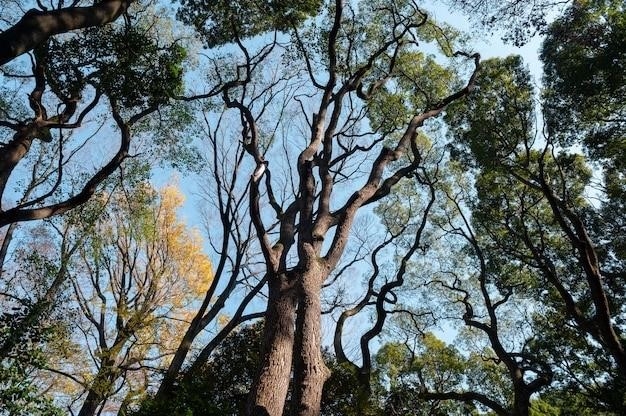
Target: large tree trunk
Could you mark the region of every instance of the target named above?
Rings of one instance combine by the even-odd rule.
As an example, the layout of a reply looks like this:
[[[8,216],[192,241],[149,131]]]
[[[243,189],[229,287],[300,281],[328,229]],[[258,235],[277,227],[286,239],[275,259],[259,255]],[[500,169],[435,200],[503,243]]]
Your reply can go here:
[[[96,391],[92,389],[93,390],[89,390],[87,397],[83,403],[78,416],[93,416],[96,412],[99,405],[101,401],[101,397]]]
[[[265,320],[263,347],[260,368],[256,381],[251,389],[248,404],[247,414],[251,416],[282,416],[290,380],[291,373],[297,298],[292,284],[284,274],[280,276],[271,276],[268,283],[269,291],[268,305]]]
[[[313,266],[303,277],[299,293],[299,299],[296,324],[294,379],[294,388],[292,400],[292,414],[300,416],[316,416],[320,414],[320,408],[323,385],[331,374],[324,362],[321,352],[321,287],[325,277],[323,271]]]

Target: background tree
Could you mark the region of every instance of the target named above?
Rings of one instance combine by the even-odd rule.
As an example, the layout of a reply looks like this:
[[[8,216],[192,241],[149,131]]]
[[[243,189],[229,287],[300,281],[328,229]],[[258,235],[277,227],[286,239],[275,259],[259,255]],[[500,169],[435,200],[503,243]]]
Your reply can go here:
[[[575,380],[588,380],[592,373],[609,383],[597,381],[597,390],[584,383],[578,387],[584,391],[595,390],[592,406],[617,413],[621,412],[623,376],[622,365],[624,343],[621,326],[623,301],[620,292],[613,289],[613,282],[622,275],[609,270],[623,270],[623,258],[618,251],[602,247],[613,239],[603,237],[599,224],[616,223],[613,219],[602,217],[608,213],[605,207],[619,205],[620,195],[606,192],[620,182],[621,172],[616,164],[597,189],[604,202],[597,204],[591,203],[592,172],[587,164],[603,157],[610,161],[609,152],[599,156],[593,147],[595,133],[610,125],[615,135],[606,137],[606,148],[619,149],[620,127],[610,117],[619,117],[619,107],[605,106],[607,113],[595,119],[596,127],[577,132],[576,142],[565,125],[561,128],[552,110],[573,97],[566,86],[556,74],[575,73],[567,67],[584,61],[583,54],[569,55],[567,60],[554,59],[559,50],[578,50],[564,43],[557,48],[554,42],[557,36],[565,36],[562,21],[558,20],[550,29],[543,56],[546,61],[546,122],[548,127],[542,137],[537,134],[532,98],[532,89],[524,72],[514,58],[487,66],[476,95],[470,98],[461,112],[450,112],[454,136],[472,166],[478,169],[477,198],[474,217],[491,241],[491,251],[530,269],[540,279],[535,283],[529,282],[524,286],[544,302],[538,323],[543,332],[536,346],[554,354],[553,363],[560,368],[558,376],[577,384]],[[563,20],[595,11],[610,22],[614,8],[591,3],[586,7],[577,3],[565,13]],[[575,106],[561,114],[563,119],[586,116],[593,118],[592,112],[579,113]],[[596,356],[586,365],[564,352],[576,348],[579,357]],[[578,79],[578,86],[592,81],[595,72],[587,72],[584,76],[579,70],[578,75],[590,81]],[[579,336],[566,339],[562,338],[564,326],[570,328]],[[587,159],[571,146],[575,143],[590,155]],[[591,373],[574,375],[585,366]],[[592,30],[594,20],[587,20],[587,29]],[[490,88],[490,77],[498,82]],[[570,34],[581,33],[583,25]],[[602,393],[605,387],[614,394]],[[552,339],[551,332],[561,334]]]
[[[58,317],[53,313],[39,314],[38,319],[33,321],[28,318],[37,306],[35,297],[30,299],[24,296],[9,295],[8,288],[3,287],[0,297],[0,303],[3,311],[0,315],[0,343],[3,353],[0,362],[0,414],[7,415],[34,415],[49,416],[62,414],[61,409],[53,405],[52,398],[41,395],[39,382],[32,374],[49,363],[46,355],[55,339],[63,337],[65,328],[54,320]],[[40,272],[44,275],[49,275],[50,271],[46,269],[47,263],[41,257],[37,266],[32,267],[29,272]],[[22,327],[28,321],[28,327]]]
[[[552,16],[561,12],[569,6],[584,3],[576,0],[531,0],[527,1],[507,0],[499,2],[488,0],[448,0],[451,5],[461,8],[469,18],[479,23],[490,32],[500,32],[504,41],[520,46],[539,34],[544,34],[551,21]]]
[[[211,262],[203,253],[200,238],[176,218],[176,210],[182,202],[182,196],[172,187],[166,188],[158,195],[143,182],[131,188],[122,188],[110,197],[110,201],[91,230],[76,230],[87,233],[84,244],[77,250],[72,268],[68,271],[75,301],[77,320],[72,323],[76,330],[72,337],[78,348],[76,355],[68,356],[53,370],[80,384],[85,395],[78,415],[93,415],[113,394],[121,395],[123,407],[132,403],[136,395],[141,394],[154,382],[154,370],[165,366],[178,341],[192,302],[209,287],[212,277]],[[93,204],[108,202],[104,199]]]
[[[0,163],[0,194],[3,204],[0,208],[0,227],[16,222],[45,218],[65,212],[87,201],[103,183],[121,164],[131,151],[131,139],[138,123],[165,106],[170,98],[181,89],[183,72],[181,63],[185,56],[184,49],[177,41],[164,40],[166,33],[161,33],[152,10],[133,10],[133,19],[126,24],[119,23],[105,27],[94,28],[56,38],[38,46],[30,56],[30,64],[3,69],[1,77],[5,88],[4,97],[18,97],[23,94],[29,98],[26,103],[13,99],[0,99],[0,133],[5,137]],[[32,145],[56,149],[56,169],[39,191],[17,204],[11,204],[12,195],[7,191],[7,185],[20,180],[20,167],[26,165]],[[91,171],[87,170],[80,186],[70,182],[78,178],[78,173],[68,174],[69,166],[89,158],[95,136],[101,134],[99,129],[84,128],[91,119],[104,114],[107,121],[106,137],[119,134],[120,138],[117,147],[110,146],[108,154]],[[66,133],[80,130],[81,134],[71,135]],[[107,101],[108,106],[99,105]]]
[[[46,383],[42,378],[40,370],[54,364],[54,357],[67,346],[66,339],[69,333],[69,327],[66,318],[68,311],[66,303],[67,297],[63,295],[66,288],[68,270],[71,266],[71,257],[67,253],[75,253],[82,239],[70,237],[69,229],[40,224],[29,231],[22,230],[17,234],[22,241],[22,246],[11,252],[10,258],[4,258],[0,293],[0,305],[3,311],[1,320],[2,332],[0,339],[0,360],[3,371],[3,390],[6,394],[0,401],[0,411],[9,414],[61,414],[60,408],[52,406],[53,398],[41,393]],[[52,241],[58,241],[63,250],[58,251]]]
[[[448,273],[452,283],[439,282],[452,293],[452,301],[465,306],[460,314],[438,318],[458,319],[486,333],[489,349],[477,352],[483,357],[494,357],[494,366],[506,388],[492,401],[494,411],[504,414],[551,412],[602,412],[621,414],[623,396],[619,366],[622,337],[622,295],[613,289],[613,282],[621,277],[622,257],[618,248],[622,232],[607,237],[602,224],[620,225],[622,214],[606,208],[620,206],[620,163],[613,159],[619,151],[622,133],[619,123],[620,104],[612,104],[612,98],[607,92],[605,102],[598,107],[602,117],[575,105],[569,110],[566,104],[575,97],[601,100],[603,88],[611,83],[599,81],[595,88],[588,88],[597,78],[619,80],[620,75],[611,76],[608,68],[597,77],[581,68],[603,64],[604,54],[612,56],[612,62],[619,62],[618,46],[603,47],[619,36],[620,6],[593,3],[587,9],[578,3],[549,29],[543,57],[547,60],[546,77],[550,85],[545,94],[547,131],[542,137],[537,130],[534,88],[518,57],[485,62],[473,93],[466,100],[455,103],[446,111],[452,134],[452,155],[461,161],[469,181],[462,179],[445,191],[456,203],[457,213],[471,212],[472,221],[448,230],[463,236],[471,244],[457,253],[463,263],[452,263]],[[481,403],[476,394],[468,394],[467,385],[460,383],[455,390],[443,394],[428,390],[428,385],[409,388],[398,394],[398,402],[414,408],[427,397],[432,405],[438,399]],[[574,38],[605,20],[610,22],[607,39],[588,48],[598,52],[586,61],[585,46],[579,49],[574,42],[567,46],[568,35]],[[478,255],[482,265],[477,287],[462,289],[472,280],[460,276],[473,270],[466,261],[473,254]],[[593,178],[588,164],[600,160],[605,162],[604,179]],[[441,308],[445,290],[439,293],[431,308]],[[458,242],[448,241],[444,263],[449,262],[450,251]],[[494,384],[475,374],[475,379],[483,380],[477,391]],[[583,135],[569,128],[578,124],[588,129]],[[502,363],[509,363],[510,382],[504,376]],[[564,403],[564,395],[577,398],[572,406]],[[475,188],[454,188],[475,180]],[[517,394],[514,380],[516,371],[521,382]],[[539,390],[543,391],[542,400],[530,398]],[[566,148],[577,143],[589,157],[579,154],[581,148]],[[567,34],[574,22],[581,24],[574,32]],[[579,77],[570,84],[563,79],[572,79],[572,73]],[[602,203],[589,202],[601,194]],[[470,363],[456,367],[470,370]],[[552,35],[564,40],[564,48]],[[619,96],[619,83],[612,86]],[[518,407],[522,395],[526,404]],[[610,212],[617,218],[603,217]]]
[[[197,173],[202,182],[201,194],[203,203],[202,216],[212,257],[215,265],[214,276],[211,284],[200,298],[201,302],[196,309],[159,386],[158,397],[164,400],[171,395],[185,364],[195,367],[201,366],[232,330],[245,321],[263,316],[262,307],[254,304],[265,284],[264,271],[257,263],[259,254],[251,221],[247,215],[249,203],[247,192],[249,179],[245,157],[245,149],[235,136],[227,144],[222,141],[224,133],[230,131],[230,125],[239,121],[230,119],[226,111],[222,112],[215,123],[211,124],[212,111],[210,107],[202,110],[202,121],[198,127],[204,137],[201,156],[204,168]],[[205,336],[211,330],[211,336]],[[185,374],[194,374],[193,370]]]
[[[259,361],[262,327],[262,321],[249,325],[243,326],[226,337],[213,352],[210,359],[179,375],[179,381],[166,398],[157,396],[153,398],[149,397],[141,403],[140,408],[135,412],[131,412],[132,416],[151,415],[179,415],[194,414],[217,415],[238,415],[245,412],[246,398],[251,384],[254,378]]]

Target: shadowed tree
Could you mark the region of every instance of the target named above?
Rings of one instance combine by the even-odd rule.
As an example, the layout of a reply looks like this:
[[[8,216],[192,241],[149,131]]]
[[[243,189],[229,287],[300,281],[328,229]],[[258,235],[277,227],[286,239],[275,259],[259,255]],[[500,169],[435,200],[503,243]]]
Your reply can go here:
[[[614,82],[612,90],[623,80],[617,58],[612,67],[621,74],[612,76],[609,68],[588,71],[587,50],[595,50],[598,56],[593,62],[601,67],[605,55],[620,56],[610,39],[622,32],[619,8],[609,2],[591,2],[587,5],[575,4],[549,29],[542,57],[546,60],[545,127],[541,136],[537,128],[532,84],[518,57],[487,63],[475,95],[449,113],[453,136],[461,160],[480,172],[476,185],[477,195],[473,216],[488,244],[488,251],[532,271],[537,279],[525,283],[525,290],[533,290],[545,308],[539,322],[543,335],[535,346],[562,359],[555,359],[555,375],[594,396],[598,408],[619,413],[623,411],[624,368],[623,293],[614,285],[623,279],[624,257],[620,250],[621,233],[607,230],[608,224],[620,225],[624,214],[613,209],[623,203],[623,194],[619,190],[623,181],[622,156],[623,125],[619,121],[622,104],[609,99],[596,111],[592,105],[581,106],[564,104],[587,96],[587,104],[608,94],[602,89]],[[592,39],[589,33],[599,28],[599,21],[611,22],[608,39],[599,49],[567,38]],[[594,177],[589,165],[601,160],[609,165],[602,178]],[[600,196],[601,203],[592,202],[591,185]],[[580,360],[567,353],[577,349]],[[577,127],[574,135],[569,123],[575,121]],[[564,327],[570,328],[573,332],[563,332]],[[586,383],[591,376],[595,383]],[[585,357],[592,358],[585,364]]]

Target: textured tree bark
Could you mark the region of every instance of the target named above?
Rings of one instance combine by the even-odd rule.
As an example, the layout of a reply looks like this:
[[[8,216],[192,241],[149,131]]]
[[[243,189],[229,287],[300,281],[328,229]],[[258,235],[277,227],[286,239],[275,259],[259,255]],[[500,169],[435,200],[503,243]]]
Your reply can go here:
[[[268,306],[265,320],[263,348],[259,373],[254,384],[251,389],[248,404],[247,414],[251,416],[282,416],[285,402],[290,381],[294,340],[295,319],[297,299],[292,285],[288,280],[286,275],[270,277],[268,284],[269,290]]]
[[[91,416],[95,415],[98,406],[101,400],[98,394],[94,390],[90,390],[85,401],[82,406],[78,415],[79,416]]]
[[[4,267],[10,244],[13,238],[13,234],[17,226],[16,224],[10,224],[6,229],[2,242],[0,246],[0,279],[4,271]]]
[[[77,29],[105,25],[115,20],[126,11],[128,7],[135,0],[104,0],[92,6],[84,7],[69,7],[57,10],[47,11],[29,10],[18,23],[4,32],[0,33],[0,65],[3,65],[11,60],[43,43],[51,36]]]
[[[530,412],[530,398],[528,397],[523,397],[518,399],[516,396],[516,400],[514,404],[513,415],[514,416],[528,416],[530,415],[529,410]]]
[[[319,416],[322,387],[330,374],[321,357],[321,293],[322,282],[338,264],[346,247],[356,213],[363,206],[377,201],[387,195],[395,184],[418,167],[419,158],[387,175],[389,166],[407,153],[416,134],[425,121],[442,113],[447,105],[469,93],[477,74],[480,56],[455,53],[474,60],[476,67],[466,86],[413,117],[394,148],[383,146],[372,163],[367,182],[350,196],[342,207],[331,211],[334,177],[331,166],[342,160],[341,156],[333,158],[333,144],[346,104],[349,94],[359,89],[378,57],[388,54],[391,46],[396,45],[396,53],[403,42],[403,38],[415,25],[408,25],[371,56],[369,61],[338,88],[338,80],[342,77],[337,70],[337,38],[342,22],[342,1],[336,0],[334,22],[328,36],[329,79],[325,86],[318,84],[310,71],[315,87],[324,91],[318,110],[310,118],[311,135],[309,145],[298,155],[297,166],[299,179],[298,191],[286,210],[278,203],[271,188],[270,171],[266,171],[268,197],[280,225],[280,240],[272,245],[260,213],[259,177],[252,176],[250,191],[250,212],[269,273],[270,269],[278,276],[281,271],[288,270],[287,259],[297,237],[297,265],[293,272],[296,278],[281,280],[274,277],[269,280],[269,296],[261,368],[251,392],[247,411],[248,415],[282,416],[291,370],[292,355],[295,355],[294,380],[290,409],[293,415]],[[265,161],[259,145],[255,120],[249,108],[225,94],[226,106],[240,109],[249,150],[258,166]],[[334,234],[325,255],[321,255],[324,239],[331,228]],[[321,188],[315,181],[318,172]],[[393,72],[393,62],[388,71]]]
[[[313,268],[310,272],[304,275],[301,284],[296,323],[296,335],[294,353],[294,390],[292,400],[292,414],[300,416],[316,416],[320,414],[320,409],[323,386],[330,375],[330,371],[325,364],[321,352],[321,301],[320,297],[322,284],[326,275],[320,270]]]

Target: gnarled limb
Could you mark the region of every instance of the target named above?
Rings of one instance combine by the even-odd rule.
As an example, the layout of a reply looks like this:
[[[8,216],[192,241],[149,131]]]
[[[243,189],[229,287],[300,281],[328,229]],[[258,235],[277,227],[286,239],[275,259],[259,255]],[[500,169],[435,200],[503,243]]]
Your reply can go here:
[[[13,26],[0,34],[0,66],[44,43],[50,37],[59,34],[82,28],[105,25],[115,20],[126,11],[128,7],[135,0],[104,0],[92,6],[82,7],[69,7],[56,10],[44,11],[30,10]]]

